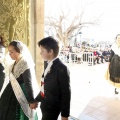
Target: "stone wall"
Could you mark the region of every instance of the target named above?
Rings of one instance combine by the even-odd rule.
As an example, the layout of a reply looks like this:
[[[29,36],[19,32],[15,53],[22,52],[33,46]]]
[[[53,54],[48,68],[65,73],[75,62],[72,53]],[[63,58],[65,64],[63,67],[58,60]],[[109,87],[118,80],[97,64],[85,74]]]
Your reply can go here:
[[[37,46],[38,41],[44,37],[44,0],[31,0],[31,47],[30,45],[31,52],[33,56],[34,60],[36,64],[36,75],[38,83],[40,86],[40,82],[43,71],[43,61],[40,55],[40,51],[38,45]]]
[[[40,80],[43,70],[43,61],[41,57],[40,56],[40,51],[37,45],[38,41],[44,37],[44,0],[0,0],[0,36],[1,34],[3,38],[9,42],[16,39],[21,41],[26,44],[29,48],[33,58],[36,65],[36,76],[39,84],[40,86]]]

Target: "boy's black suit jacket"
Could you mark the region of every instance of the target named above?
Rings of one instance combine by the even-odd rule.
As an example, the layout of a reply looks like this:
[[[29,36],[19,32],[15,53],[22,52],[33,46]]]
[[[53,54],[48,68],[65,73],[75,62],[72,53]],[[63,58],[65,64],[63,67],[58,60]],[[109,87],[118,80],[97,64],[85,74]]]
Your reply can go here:
[[[70,101],[71,97],[70,80],[70,76],[68,68],[61,62],[59,58],[57,58],[57,59],[53,61],[53,65],[51,67],[50,71],[49,71],[44,79],[44,92],[45,96],[44,98],[40,96],[40,92],[36,98],[36,100],[41,102],[41,109],[47,112],[52,111],[60,110],[61,114],[61,116],[66,117],[68,117],[70,112]]]

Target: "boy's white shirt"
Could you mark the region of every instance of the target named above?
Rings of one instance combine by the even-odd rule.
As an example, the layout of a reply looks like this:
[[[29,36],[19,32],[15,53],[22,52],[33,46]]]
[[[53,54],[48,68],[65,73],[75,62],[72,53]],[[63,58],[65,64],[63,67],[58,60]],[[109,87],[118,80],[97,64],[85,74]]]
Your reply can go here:
[[[44,83],[44,79],[49,71],[50,71],[51,66],[53,65],[53,62],[56,58],[57,60],[57,57],[53,59],[54,60],[49,61],[47,67],[44,72],[43,74],[42,81]],[[41,91],[44,95],[44,85],[43,86],[42,84],[40,92]]]

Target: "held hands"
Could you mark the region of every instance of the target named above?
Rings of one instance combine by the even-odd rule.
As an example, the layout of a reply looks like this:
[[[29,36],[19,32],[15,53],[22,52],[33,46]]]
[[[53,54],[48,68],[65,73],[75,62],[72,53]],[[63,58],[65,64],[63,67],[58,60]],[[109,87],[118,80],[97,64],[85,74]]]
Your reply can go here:
[[[38,102],[34,102],[36,103],[30,103],[30,108],[32,109],[36,109],[38,106]]]

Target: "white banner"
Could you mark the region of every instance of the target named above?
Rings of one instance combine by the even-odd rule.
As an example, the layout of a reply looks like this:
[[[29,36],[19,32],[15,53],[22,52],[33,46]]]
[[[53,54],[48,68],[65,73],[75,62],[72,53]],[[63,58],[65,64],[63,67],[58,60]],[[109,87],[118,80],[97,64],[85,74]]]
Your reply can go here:
[[[29,106],[29,104],[21,88],[19,84],[12,73],[10,73],[10,80],[13,90],[18,101],[22,109],[25,114],[29,119],[30,120],[35,120],[33,118],[34,114],[33,111],[35,110],[32,110]]]

